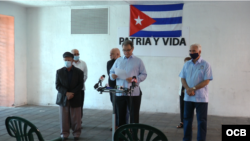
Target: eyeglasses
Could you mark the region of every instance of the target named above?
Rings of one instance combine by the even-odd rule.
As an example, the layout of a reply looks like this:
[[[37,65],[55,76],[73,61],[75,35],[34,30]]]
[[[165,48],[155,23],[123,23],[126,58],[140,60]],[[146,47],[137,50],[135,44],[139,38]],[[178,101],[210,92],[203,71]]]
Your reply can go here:
[[[129,52],[133,49],[128,49],[130,50],[123,50],[123,52]]]
[[[80,54],[79,53],[75,54],[72,55],[76,56]]]

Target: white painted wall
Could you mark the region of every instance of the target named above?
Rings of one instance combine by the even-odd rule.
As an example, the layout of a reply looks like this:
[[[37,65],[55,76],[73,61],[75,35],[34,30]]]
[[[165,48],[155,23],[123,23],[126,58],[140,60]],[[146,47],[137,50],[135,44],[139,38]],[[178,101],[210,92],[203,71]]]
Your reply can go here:
[[[17,106],[23,105],[27,104],[27,75],[26,71],[27,67],[27,56],[26,51],[27,53],[26,33],[26,27],[27,23],[26,20],[26,8],[15,4],[2,1],[0,1],[0,14],[11,16],[13,16],[15,21],[15,71],[15,101],[14,105]]]
[[[87,83],[84,108],[111,109],[111,104],[109,98],[109,94],[98,94],[93,88],[101,74],[106,74],[106,63],[109,59],[109,52],[111,48],[116,47],[117,27],[129,26],[129,5],[110,5],[110,34],[106,35],[70,35],[70,22],[71,8],[80,8],[78,7],[62,7],[28,8],[27,10],[28,36],[27,65],[28,104],[46,105],[55,103],[56,96],[57,92],[55,88],[55,78],[56,70],[63,66],[63,60],[62,55],[65,51],[69,51],[73,48],[78,48],[81,54],[80,57],[87,63],[89,71]],[[250,27],[249,29],[250,21],[249,17],[250,9],[250,2],[187,2],[184,7],[183,26],[190,26],[190,43],[199,43],[203,46],[202,57],[212,65],[214,79],[209,85],[209,115],[234,116],[241,116],[246,117],[250,115],[247,109],[250,105],[249,101],[250,97],[249,93],[250,63]],[[178,75],[184,63],[183,58],[175,57],[140,57],[144,62],[148,75],[146,81],[140,84],[143,92],[141,108],[141,111],[179,113],[179,98],[178,94],[179,80]]]

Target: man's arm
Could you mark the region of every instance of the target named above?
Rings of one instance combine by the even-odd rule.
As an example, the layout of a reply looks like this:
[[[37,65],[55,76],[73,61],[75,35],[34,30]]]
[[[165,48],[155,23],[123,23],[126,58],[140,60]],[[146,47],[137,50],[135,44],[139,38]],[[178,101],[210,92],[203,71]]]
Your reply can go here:
[[[81,91],[83,87],[83,84],[84,82],[82,78],[83,78],[83,71],[79,71],[78,75],[79,74],[78,80],[79,78],[79,84],[71,91],[75,94],[77,94],[77,92]]]
[[[109,77],[109,60],[107,63],[107,74]]]
[[[84,75],[84,83],[87,79],[87,77],[88,71],[86,63],[84,61],[84,71],[83,69]]]
[[[181,78],[182,85],[186,90],[189,89],[189,86],[188,86],[186,81],[185,78]]]
[[[143,82],[146,78],[147,77],[147,73],[143,62],[141,61],[143,60],[141,60],[139,68],[139,75],[135,77],[137,77],[137,83]]]
[[[194,89],[190,88],[189,87],[185,79],[186,78],[181,78],[181,81],[184,88],[185,88],[188,95],[191,96],[195,95],[195,93]]]
[[[64,95],[66,95],[67,91],[67,88],[66,88],[62,85],[60,81],[58,71],[60,70],[58,70],[56,74],[56,88],[58,91],[59,92]]]
[[[197,85],[195,86],[196,90],[200,89],[204,87],[209,84],[210,80],[205,80],[203,81]]]
[[[204,77],[204,81],[203,81],[194,87],[197,89],[200,89],[204,87],[209,84],[210,81],[213,80],[212,71],[210,64],[207,64],[206,67]]]

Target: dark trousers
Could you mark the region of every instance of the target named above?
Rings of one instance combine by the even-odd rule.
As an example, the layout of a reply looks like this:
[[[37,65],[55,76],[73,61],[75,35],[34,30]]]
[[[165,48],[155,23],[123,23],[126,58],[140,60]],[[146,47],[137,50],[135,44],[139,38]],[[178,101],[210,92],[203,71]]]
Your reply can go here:
[[[117,106],[115,106],[116,122],[116,126],[120,125],[119,124],[119,115],[117,113]],[[126,120],[126,124],[129,124],[129,118],[130,114],[129,107],[127,107]],[[111,92],[110,94],[110,99],[113,107],[113,98]]]
[[[141,95],[137,96],[133,96],[131,97],[132,101],[132,103],[130,106],[130,96],[116,96],[116,106],[118,110],[117,110],[119,117],[119,126],[121,126],[125,124],[126,124],[126,119],[127,107],[129,107],[130,111],[130,123],[139,123],[139,114],[141,102]]]
[[[81,109],[81,119],[83,116],[83,109],[84,101],[85,93],[83,89],[82,92],[82,96]]]
[[[184,93],[182,92],[180,96],[180,118],[182,123],[183,123],[184,113]]]
[[[206,140],[207,124],[207,117],[208,103],[189,102],[186,101],[183,103],[185,104],[184,109],[184,136],[183,141],[191,141],[192,139],[192,125],[194,113],[194,109],[196,108],[196,112],[198,124],[198,126],[197,141],[204,141]]]

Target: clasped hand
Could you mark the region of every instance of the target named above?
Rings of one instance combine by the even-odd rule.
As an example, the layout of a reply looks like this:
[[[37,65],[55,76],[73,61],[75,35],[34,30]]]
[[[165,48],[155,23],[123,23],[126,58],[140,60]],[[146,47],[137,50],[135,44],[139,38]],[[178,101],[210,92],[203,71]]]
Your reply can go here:
[[[70,92],[67,92],[66,95],[68,100],[72,99],[74,97],[74,93]]]
[[[189,96],[194,96],[195,94],[195,93],[194,89],[190,88],[189,87],[186,91]]]

